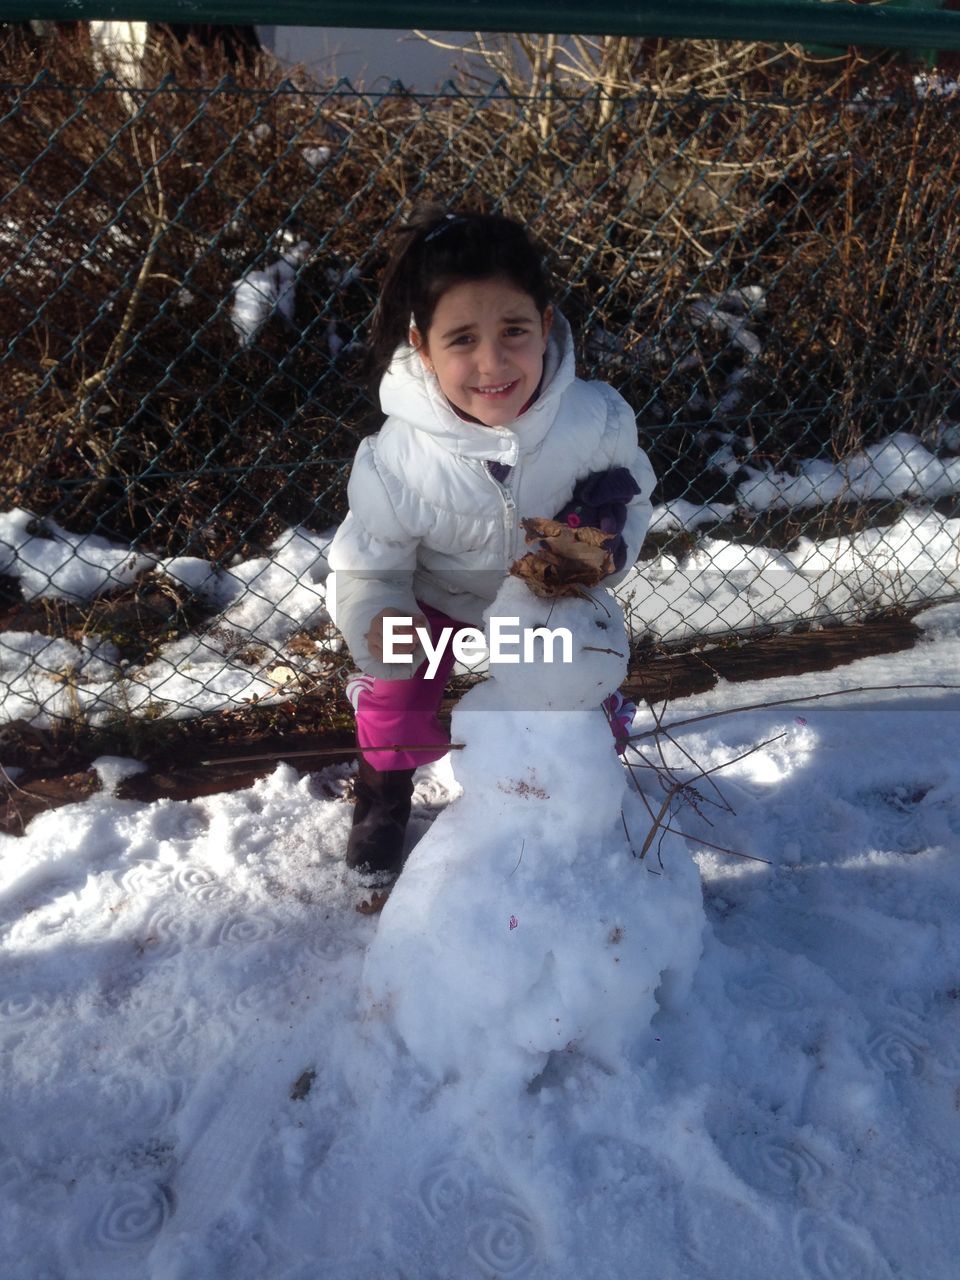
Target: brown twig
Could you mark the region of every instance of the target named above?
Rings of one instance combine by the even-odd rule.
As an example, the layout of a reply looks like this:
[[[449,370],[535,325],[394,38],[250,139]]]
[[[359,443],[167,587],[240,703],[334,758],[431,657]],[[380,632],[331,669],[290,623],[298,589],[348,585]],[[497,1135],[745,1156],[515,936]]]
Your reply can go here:
[[[88,394],[107,379],[121,355],[133,325],[133,321],[147,281],[150,277],[161,239],[168,228],[164,190],[159,176],[156,137],[151,137],[150,142],[153,163],[144,174],[144,183],[150,176],[156,189],[156,208],[149,211],[149,216],[154,225],[153,233],[135,281],[120,325],[108,350],[100,369],[83,380],[80,385],[82,390]]]
[[[198,764],[203,767],[213,767],[229,764],[243,764],[261,761],[352,755],[361,755],[371,752],[399,752],[432,751],[437,749],[437,744],[416,744],[414,745],[393,745],[378,747],[351,747],[317,748],[309,750],[287,751],[279,751],[232,757],[202,760]],[[458,750],[465,748],[466,743],[448,743],[445,749]]]
[[[668,826],[663,829],[683,838],[705,846],[716,852],[767,865],[776,865],[769,860],[750,855],[718,845],[700,837],[682,831],[672,826]]]
[[[672,722],[667,728],[672,730],[738,712],[765,709],[802,702],[816,701],[859,693],[887,691],[922,690],[951,690],[960,691],[960,684],[935,682],[928,683],[861,686],[815,694],[800,694],[787,698],[771,700],[725,708]],[[628,741],[634,743],[656,735],[661,730],[656,727],[630,736]]]

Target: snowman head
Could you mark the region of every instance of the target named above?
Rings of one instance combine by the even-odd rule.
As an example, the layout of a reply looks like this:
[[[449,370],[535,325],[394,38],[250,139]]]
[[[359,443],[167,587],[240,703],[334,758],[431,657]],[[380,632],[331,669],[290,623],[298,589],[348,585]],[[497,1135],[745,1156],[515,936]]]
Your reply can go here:
[[[520,578],[508,577],[485,615],[490,661],[489,676],[516,709],[584,710],[597,708],[606,696],[617,688],[626,677],[629,649],[622,608],[610,592],[603,589],[585,590],[583,596],[546,599],[534,595]]]

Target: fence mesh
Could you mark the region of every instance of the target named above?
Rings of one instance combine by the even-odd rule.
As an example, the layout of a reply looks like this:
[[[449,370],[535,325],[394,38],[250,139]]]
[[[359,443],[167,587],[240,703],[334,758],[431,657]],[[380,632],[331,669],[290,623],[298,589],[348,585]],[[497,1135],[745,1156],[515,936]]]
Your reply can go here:
[[[44,72],[28,83],[0,84],[0,290],[2,455],[0,690],[4,720],[101,723],[120,717],[181,717],[325,688],[345,661],[324,612],[325,549],[344,510],[345,479],[359,438],[379,421],[365,378],[364,346],[391,231],[421,198],[519,216],[544,244],[559,283],[559,304],[578,334],[580,372],[612,382],[630,401],[658,477],[654,520],[640,563],[619,591],[641,648],[830,621],[956,596],[960,579],[960,393],[957,279],[960,256],[960,97],[951,81],[888,68],[880,75],[791,97],[744,76],[736,90],[519,96],[498,85],[483,93],[360,92],[346,82],[320,90],[281,80],[249,88],[227,79],[201,89],[167,77],[149,88],[122,87],[109,74],[82,86]]]

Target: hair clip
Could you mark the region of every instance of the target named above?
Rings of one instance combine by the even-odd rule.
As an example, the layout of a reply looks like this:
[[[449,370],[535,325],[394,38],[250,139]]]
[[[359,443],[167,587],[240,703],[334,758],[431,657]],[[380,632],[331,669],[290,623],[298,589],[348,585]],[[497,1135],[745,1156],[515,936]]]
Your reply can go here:
[[[423,243],[428,243],[447,231],[453,226],[459,223],[464,223],[466,220],[463,216],[450,213],[446,213],[443,220],[424,237]]]

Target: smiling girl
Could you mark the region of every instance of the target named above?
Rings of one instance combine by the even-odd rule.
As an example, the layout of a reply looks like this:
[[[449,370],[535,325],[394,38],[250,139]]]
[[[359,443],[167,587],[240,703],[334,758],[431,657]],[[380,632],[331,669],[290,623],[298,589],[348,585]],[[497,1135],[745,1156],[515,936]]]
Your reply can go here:
[[[502,216],[427,210],[408,224],[386,271],[374,324],[373,347],[385,424],[359,446],[348,486],[349,511],[331,547],[328,603],[360,672],[346,687],[356,713],[358,746],[362,749],[347,863],[367,871],[393,873],[400,870],[415,767],[442,757],[449,741],[436,715],[453,663],[453,646],[429,668],[415,629],[437,638],[446,626],[456,634],[480,625],[512,562],[523,553],[522,518],[554,515],[607,530],[617,572],[606,580],[612,586],[636,561],[649,519],[653,472],[638,443],[634,413],[610,385],[576,378],[570,328],[552,305],[549,282],[539,253],[520,224]],[[384,620],[401,617],[413,620],[405,629],[389,623],[386,657],[401,655],[406,661],[385,661]]]

